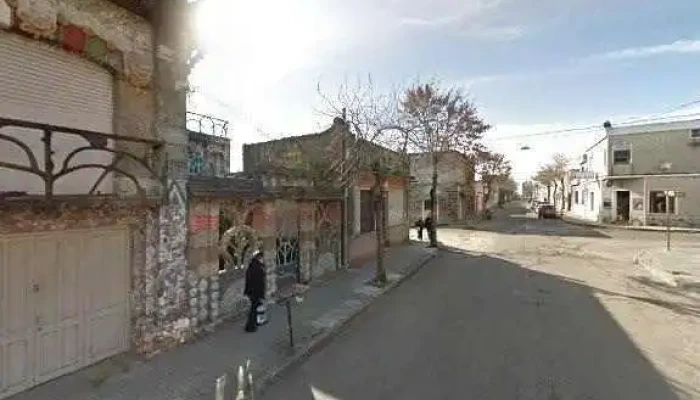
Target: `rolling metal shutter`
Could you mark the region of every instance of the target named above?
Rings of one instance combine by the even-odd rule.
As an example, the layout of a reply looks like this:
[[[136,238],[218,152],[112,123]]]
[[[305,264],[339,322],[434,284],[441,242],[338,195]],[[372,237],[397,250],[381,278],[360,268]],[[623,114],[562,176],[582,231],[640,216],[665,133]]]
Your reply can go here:
[[[0,117],[16,119],[105,133],[113,133],[113,77],[108,71],[78,55],[11,33],[0,31]],[[43,194],[43,182],[40,178],[18,171],[0,170],[0,190],[23,191],[33,194]],[[80,171],[62,178],[56,188],[57,194],[85,194],[102,170],[93,169]],[[54,162],[59,166],[68,152],[87,143],[82,137],[70,135],[54,135]],[[1,132],[18,138],[35,150],[39,163],[43,163],[42,144],[40,133],[14,128],[3,128]],[[11,162],[27,165],[26,156],[16,147],[0,140],[0,159]],[[76,157],[75,162],[107,164],[113,157],[105,152],[85,152]],[[112,191],[112,180],[108,177],[99,188],[103,193]]]

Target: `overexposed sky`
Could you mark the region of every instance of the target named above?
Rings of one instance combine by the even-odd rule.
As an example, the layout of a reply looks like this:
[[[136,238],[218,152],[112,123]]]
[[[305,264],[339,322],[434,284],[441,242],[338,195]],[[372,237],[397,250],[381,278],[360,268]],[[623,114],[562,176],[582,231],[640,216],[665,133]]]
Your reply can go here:
[[[665,3],[654,0],[637,0],[631,8],[629,0],[494,0],[306,0],[286,1],[200,0],[205,2],[198,19],[201,41],[207,56],[193,73],[192,83],[197,91],[191,98],[191,109],[230,120],[233,145],[232,169],[241,168],[240,146],[244,143],[316,131],[329,125],[331,121],[318,114],[317,86],[332,94],[340,83],[371,75],[379,88],[387,89],[413,82],[418,78],[439,79],[443,84],[464,86],[493,130],[486,135],[487,145],[506,154],[515,166],[514,173],[516,180],[526,179],[556,151],[576,156],[602,133],[598,129],[507,139],[503,137],[586,126],[600,126],[608,118],[615,124],[636,117],[655,115],[700,98],[700,27],[696,18],[700,13],[698,0],[677,0]],[[677,112],[692,113],[692,107]],[[524,144],[532,150],[519,151]]]

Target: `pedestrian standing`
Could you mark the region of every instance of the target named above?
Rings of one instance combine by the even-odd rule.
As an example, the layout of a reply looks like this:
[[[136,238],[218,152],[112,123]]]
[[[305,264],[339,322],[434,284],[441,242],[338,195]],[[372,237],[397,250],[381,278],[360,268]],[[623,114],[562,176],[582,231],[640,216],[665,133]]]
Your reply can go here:
[[[433,231],[433,223],[432,215],[428,215],[425,220],[424,222],[424,226],[427,232],[429,239],[432,243]]]
[[[253,257],[246,271],[244,293],[250,300],[250,307],[245,328],[245,332],[255,332],[257,329],[257,316],[258,308],[262,303],[265,298],[266,288],[266,274],[263,259],[263,253],[259,250]]]
[[[422,218],[417,221],[416,220],[415,226],[417,230],[417,232],[418,240],[422,241],[423,239],[423,233],[424,223]]]

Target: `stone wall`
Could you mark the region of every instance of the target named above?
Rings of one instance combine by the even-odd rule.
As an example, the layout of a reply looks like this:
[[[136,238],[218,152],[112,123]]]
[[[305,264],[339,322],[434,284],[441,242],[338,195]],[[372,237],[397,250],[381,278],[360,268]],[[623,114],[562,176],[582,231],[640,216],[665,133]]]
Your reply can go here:
[[[266,199],[237,199],[193,198],[190,207],[189,244],[188,255],[191,262],[190,268],[195,271],[200,279],[216,282],[215,288],[211,288],[209,310],[217,309],[216,313],[211,312],[206,321],[211,324],[218,324],[221,320],[239,315],[247,309],[248,302],[243,294],[245,270],[255,250],[263,249],[268,275],[268,296],[273,297],[278,288],[277,272],[278,266],[278,239],[293,237],[298,239],[299,278],[303,282],[310,282],[328,272],[335,271],[340,265],[340,201]],[[220,246],[219,215],[230,224],[233,232],[237,232],[230,242],[233,261],[220,270],[218,265]]]

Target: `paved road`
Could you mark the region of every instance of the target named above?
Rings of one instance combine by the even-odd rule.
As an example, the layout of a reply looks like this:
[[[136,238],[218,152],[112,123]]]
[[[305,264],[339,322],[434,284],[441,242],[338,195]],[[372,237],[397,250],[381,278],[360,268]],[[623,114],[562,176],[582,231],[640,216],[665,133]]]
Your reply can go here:
[[[409,281],[357,318],[342,335],[265,393],[264,400],[322,399],[326,400],[385,399],[617,399],[639,399],[662,400],[700,399],[700,347],[698,340],[700,306],[679,294],[649,292],[655,289],[635,283],[629,262],[618,261],[598,249],[595,241],[606,242],[609,247],[633,248],[632,240],[553,221],[523,220],[511,209],[495,221],[476,230],[442,229],[441,240],[454,251],[445,252]]]

